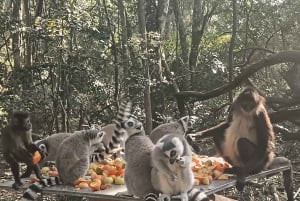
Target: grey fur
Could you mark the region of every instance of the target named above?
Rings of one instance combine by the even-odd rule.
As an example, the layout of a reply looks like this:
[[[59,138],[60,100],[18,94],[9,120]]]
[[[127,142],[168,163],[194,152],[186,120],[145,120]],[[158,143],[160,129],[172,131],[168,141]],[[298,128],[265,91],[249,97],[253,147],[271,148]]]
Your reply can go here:
[[[125,158],[126,162],[125,173],[125,181],[127,189],[129,194],[142,198],[143,198],[150,193],[154,193],[156,192],[152,185],[150,181],[151,179],[151,160],[150,156],[153,149],[154,145],[150,139],[146,136],[141,122],[131,118],[124,124],[131,122],[133,123],[132,129],[128,129],[128,137],[125,143]]]
[[[194,175],[191,168],[192,164],[192,154],[191,149],[184,136],[172,133],[164,136],[157,142],[153,151],[151,155],[152,166],[151,179],[152,184],[155,189],[162,194],[159,198],[160,201],[165,199],[170,200],[172,196],[172,198],[179,198],[183,201],[188,201],[190,196],[188,192],[192,190],[193,185]],[[205,195],[199,193],[197,197],[202,199],[206,197]]]
[[[111,141],[112,137],[115,133],[116,130],[118,130],[117,126],[115,125],[117,124],[107,124],[109,125],[104,126],[101,130],[105,131],[105,135],[103,139],[103,143],[108,146],[108,145]],[[128,136],[126,130],[122,129],[119,129],[119,131],[120,132],[122,137],[122,141],[120,142],[119,146],[115,146],[117,147],[121,147],[124,148],[125,146],[125,142]]]
[[[45,158],[41,161],[39,162],[40,166],[44,166],[47,161],[55,161],[56,157],[57,150],[61,142],[68,137],[74,134],[72,133],[56,133],[49,136],[44,139],[36,141],[35,144],[44,152],[45,156]]]
[[[171,133],[180,135],[184,135],[187,134],[188,131],[192,129],[197,119],[197,117],[193,116],[186,116],[181,118],[175,122],[167,123],[160,125],[154,129],[153,130],[150,134],[150,138],[155,145],[159,139],[165,135]]]
[[[74,185],[74,181],[80,177],[85,176],[87,172],[89,165],[90,161],[90,156],[95,150],[103,147],[102,140],[104,135],[104,131],[94,130],[85,130],[83,131],[78,131],[69,137],[64,140],[59,146],[57,151],[56,164],[59,174],[61,180],[64,184],[69,185]]]

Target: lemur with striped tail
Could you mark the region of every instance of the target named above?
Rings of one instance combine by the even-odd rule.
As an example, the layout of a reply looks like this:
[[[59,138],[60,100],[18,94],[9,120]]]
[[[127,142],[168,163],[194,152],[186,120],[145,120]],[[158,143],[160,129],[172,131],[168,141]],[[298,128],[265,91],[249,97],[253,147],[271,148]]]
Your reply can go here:
[[[62,141],[59,146],[57,150],[56,164],[61,182],[66,185],[74,185],[74,181],[80,177],[85,176],[88,170],[90,162],[90,155],[96,150],[103,150],[103,154],[111,153],[113,149],[119,146],[123,139],[123,122],[129,118],[132,102],[128,101],[122,103],[119,109],[117,117],[114,121],[116,125],[116,131],[111,135],[111,139],[106,145],[103,141],[105,132],[101,130],[92,129],[90,130],[78,131]],[[36,193],[42,188],[36,188],[37,184],[33,184],[24,192],[23,198],[33,200],[36,198]]]
[[[157,142],[151,154],[151,161],[153,167],[151,173],[151,181],[154,188],[161,194],[158,199],[160,201],[169,201],[172,199],[178,199],[182,201],[207,201],[209,200],[206,195],[198,190],[193,188],[194,175],[192,171],[192,152],[190,147],[184,136],[172,133],[164,136]]]

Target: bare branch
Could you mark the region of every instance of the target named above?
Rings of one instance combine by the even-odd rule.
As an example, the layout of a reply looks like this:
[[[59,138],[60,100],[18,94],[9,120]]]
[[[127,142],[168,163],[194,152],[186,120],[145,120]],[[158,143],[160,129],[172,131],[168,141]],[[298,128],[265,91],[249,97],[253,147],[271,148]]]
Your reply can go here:
[[[300,51],[296,50],[289,50],[287,51],[283,51],[269,56],[263,59],[258,62],[251,65],[243,72],[230,83],[226,84],[222,86],[212,90],[204,93],[195,91],[182,91],[175,94],[176,97],[183,97],[185,98],[192,97],[199,101],[205,100],[219,96],[228,92],[228,91],[233,89],[239,85],[246,79],[252,75],[256,72],[265,67],[271,66],[277,64],[289,62],[298,63],[300,63]]]

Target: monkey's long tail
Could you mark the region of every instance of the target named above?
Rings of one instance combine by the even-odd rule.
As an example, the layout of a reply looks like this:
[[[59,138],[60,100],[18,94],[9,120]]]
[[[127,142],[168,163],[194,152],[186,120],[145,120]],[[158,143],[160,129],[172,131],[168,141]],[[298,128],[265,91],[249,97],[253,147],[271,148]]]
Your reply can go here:
[[[41,192],[43,187],[47,186],[51,186],[61,184],[60,179],[59,177],[50,177],[46,179],[44,179],[40,181],[35,182],[28,187],[24,192],[22,198],[21,197],[20,201],[30,201],[35,200],[37,199],[39,195],[37,194]]]

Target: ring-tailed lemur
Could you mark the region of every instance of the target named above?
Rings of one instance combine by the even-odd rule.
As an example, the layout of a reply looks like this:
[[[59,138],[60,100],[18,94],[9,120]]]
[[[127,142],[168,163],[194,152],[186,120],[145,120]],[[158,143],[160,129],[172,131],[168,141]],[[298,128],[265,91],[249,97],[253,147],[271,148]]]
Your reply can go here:
[[[189,145],[184,137],[184,136],[176,134],[168,134],[163,137],[157,142],[151,155],[152,166],[151,179],[152,184],[155,189],[162,194],[159,198],[159,200],[166,200],[170,201],[172,197],[173,198],[177,198],[182,201],[195,200],[199,201],[202,200],[208,200],[205,194],[193,188],[194,175],[192,171],[192,153]]]
[[[157,197],[157,194],[150,181],[151,179],[151,162],[150,155],[154,147],[154,145],[150,139],[146,135],[142,123],[134,118],[131,118],[123,124],[128,133],[128,137],[125,143],[125,159],[126,163],[125,170],[125,182],[127,189],[127,193],[132,196],[143,198],[148,201],[155,201]]]
[[[125,100],[121,102],[116,119],[113,124],[109,124],[100,129],[106,132],[103,138],[103,143],[106,148],[105,151],[108,153],[106,153],[101,150],[97,150],[91,154],[90,158],[90,162],[95,162],[99,161],[103,159],[105,154],[109,154],[110,150],[120,147],[118,146],[124,147],[124,144],[127,137],[126,131],[120,128],[121,126],[121,122],[129,118],[130,114],[131,106],[132,105],[131,101]],[[58,133],[50,136],[44,139],[35,142],[38,146],[44,153],[47,156],[39,163],[42,167],[46,161],[55,161],[58,146],[63,140],[74,133]]]
[[[177,134],[185,136],[189,130],[190,131],[193,127],[195,123],[198,118],[195,116],[186,116],[181,118],[175,122],[167,123],[160,125],[154,129],[153,130],[150,134],[150,138],[155,145],[159,139],[165,135],[169,133]]]
[[[77,131],[71,136],[67,138],[59,145],[58,149],[58,153],[56,159],[56,163],[57,169],[59,173],[60,178],[63,184],[74,185],[74,181],[80,177],[82,177],[86,175],[90,162],[90,156],[94,151],[103,147],[102,139],[103,139],[105,132],[101,130],[102,131],[94,130],[86,130],[82,131]]]
[[[124,126],[123,122],[127,120],[130,115],[131,105],[131,101],[123,101],[120,106],[117,116],[114,122],[116,124],[116,128],[114,133],[110,135],[110,139],[103,143],[105,132],[101,130],[100,131],[95,129],[79,131],[76,132],[61,142],[58,148],[57,153],[56,160],[56,164],[59,174],[60,179],[64,185],[65,184],[74,185],[74,181],[78,178],[86,175],[90,162],[90,155],[96,150],[103,150],[102,154],[106,154],[111,153],[113,149],[119,146],[122,141],[124,137],[123,136],[127,129]],[[26,192],[24,193],[23,198],[34,200],[37,196],[36,195],[41,188],[35,188],[36,185],[32,184]],[[101,132],[101,140],[99,136]]]
[[[104,134],[104,132],[100,130],[85,130],[83,131],[77,131],[72,135],[65,139],[60,144],[57,151],[58,153],[56,159],[56,166],[58,170],[59,174],[59,179],[63,184],[74,185],[74,181],[80,177],[85,176],[87,172],[89,165],[89,157],[91,153],[100,148],[103,147],[102,141]],[[37,192],[41,191],[41,188],[45,181],[40,181],[33,184],[32,183],[29,187],[24,193],[21,201],[30,200],[35,200],[37,197]]]

